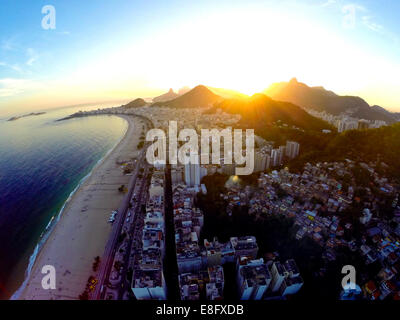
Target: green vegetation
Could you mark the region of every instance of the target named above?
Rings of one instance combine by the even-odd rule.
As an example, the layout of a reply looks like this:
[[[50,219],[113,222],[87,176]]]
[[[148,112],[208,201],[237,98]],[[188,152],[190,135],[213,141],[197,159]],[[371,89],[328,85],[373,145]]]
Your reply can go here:
[[[290,169],[296,171],[301,169],[306,162],[327,161],[327,162],[340,161],[347,159],[362,162],[379,162],[375,169],[379,173],[391,177],[400,182],[400,122],[391,126],[385,126],[377,129],[355,130],[349,130],[337,135],[331,135],[324,140],[320,140],[320,142],[326,141],[324,146],[323,143],[315,142],[315,149],[313,150],[311,143],[307,148],[305,153],[301,143],[301,152],[300,156],[289,164]],[[366,183],[366,178],[370,175],[363,169],[357,166],[355,174],[356,182],[363,185]]]
[[[93,263],[92,268],[92,269],[95,273],[98,269],[100,262],[100,257],[98,256],[96,256]]]

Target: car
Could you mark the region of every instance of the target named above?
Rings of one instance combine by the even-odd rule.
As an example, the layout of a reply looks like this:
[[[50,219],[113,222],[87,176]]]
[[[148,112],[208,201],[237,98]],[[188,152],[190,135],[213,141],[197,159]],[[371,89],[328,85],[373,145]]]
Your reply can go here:
[[[129,216],[126,220],[126,222],[129,222],[130,220]]]

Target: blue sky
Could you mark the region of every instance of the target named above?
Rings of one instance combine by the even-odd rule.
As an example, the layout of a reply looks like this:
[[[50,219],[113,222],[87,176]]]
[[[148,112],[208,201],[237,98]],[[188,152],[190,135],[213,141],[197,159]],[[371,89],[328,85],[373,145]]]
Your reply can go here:
[[[85,0],[43,1],[1,0],[0,6],[0,112],[17,108],[39,109],[46,107],[119,99],[126,99],[156,95],[171,87],[176,89],[185,85],[193,86],[199,83],[238,90],[250,94],[266,88],[273,82],[288,81],[292,76],[310,85],[321,85],[338,93],[360,95],[371,104],[378,104],[390,109],[400,111],[399,81],[400,65],[400,22],[398,18],[400,2],[395,0],[367,1],[317,0],[296,1],[292,0],[270,1],[104,1]],[[51,4],[56,8],[56,30],[45,30],[41,28],[42,6]],[[350,12],[354,18],[350,26],[346,21]]]

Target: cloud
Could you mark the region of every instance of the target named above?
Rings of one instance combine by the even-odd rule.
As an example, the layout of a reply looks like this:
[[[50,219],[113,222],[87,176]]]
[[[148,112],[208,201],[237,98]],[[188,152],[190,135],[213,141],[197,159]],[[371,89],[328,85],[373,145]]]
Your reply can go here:
[[[15,42],[13,38],[8,38],[10,39],[6,39],[2,40],[1,48],[6,51],[11,51],[15,49]]]
[[[28,91],[39,90],[37,89],[44,88],[42,84],[32,80],[28,79],[2,78],[4,79],[0,79],[0,97],[9,97],[18,95]]]
[[[378,32],[382,32],[384,31],[384,27],[381,25],[373,21],[372,20],[371,16],[363,16],[362,19],[363,24],[368,28],[373,31]]]
[[[40,56],[33,48],[30,48],[26,49],[26,56],[27,56],[26,60],[22,65],[18,63],[9,63],[4,61],[0,61],[0,67],[2,67],[10,69],[16,72],[21,75],[26,75],[24,76],[31,74],[30,70],[26,67],[32,67],[39,58]]]
[[[327,7],[340,8],[342,13],[347,19],[351,14],[354,21],[354,26],[357,24],[362,26],[389,39],[397,44],[399,43],[399,39],[397,35],[386,28],[384,25],[377,22],[375,17],[371,14],[371,10],[367,7],[357,3],[347,3],[343,1],[337,0],[328,0],[321,6]]]
[[[26,61],[26,65],[31,66],[35,63],[34,62],[38,60],[39,56],[34,49],[30,48],[28,48],[26,53],[28,57],[28,60]]]
[[[336,0],[328,0],[320,5],[322,6],[320,7],[329,7],[336,4]]]
[[[3,67],[11,69],[14,71],[18,72],[20,74],[24,74],[24,72],[22,68],[21,68],[19,64],[11,64],[1,61],[0,63],[0,67]]]

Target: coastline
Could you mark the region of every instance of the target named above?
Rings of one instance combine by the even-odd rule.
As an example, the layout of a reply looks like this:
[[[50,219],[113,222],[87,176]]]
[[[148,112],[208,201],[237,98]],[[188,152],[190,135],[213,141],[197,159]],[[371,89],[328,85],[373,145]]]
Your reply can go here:
[[[78,299],[79,294],[84,290],[88,277],[93,274],[92,264],[96,256],[102,256],[112,226],[107,221],[110,212],[116,208],[124,196],[116,190],[121,184],[127,185],[130,177],[123,174],[121,166],[116,164],[117,160],[124,159],[128,160],[138,154],[137,145],[140,133],[140,129],[137,123],[139,119],[130,116],[114,114],[127,121],[128,126],[124,134],[118,142],[97,162],[89,173],[81,179],[77,186],[71,193],[60,210],[49,222],[30,257],[24,281],[10,299],[38,300],[59,299]],[[40,282],[44,276],[41,272],[41,267],[50,264],[56,268],[56,290],[43,290]]]

